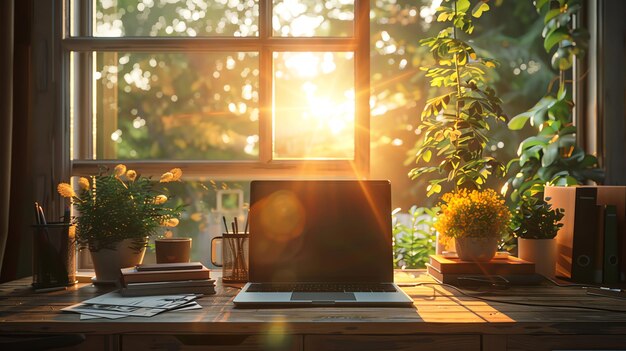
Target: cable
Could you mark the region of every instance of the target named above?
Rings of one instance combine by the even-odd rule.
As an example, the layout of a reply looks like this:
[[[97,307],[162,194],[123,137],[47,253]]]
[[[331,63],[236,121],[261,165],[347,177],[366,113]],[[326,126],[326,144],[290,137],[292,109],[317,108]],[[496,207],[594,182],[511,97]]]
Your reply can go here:
[[[450,284],[440,283],[431,283],[426,282],[422,283],[417,283],[413,286],[422,286],[433,285],[446,287],[451,288],[455,290],[464,296],[482,301],[525,306],[539,307],[562,308],[574,309],[589,310],[609,312],[622,313],[626,313],[626,310],[619,310],[597,307],[566,305],[535,304],[531,303],[519,302],[507,301],[495,299],[487,298],[468,293],[459,288],[455,286]]]
[[[572,287],[591,288],[602,288],[599,286],[592,285],[586,284],[572,283],[566,284],[562,284],[548,277],[545,277],[545,278],[556,286],[559,287]]]

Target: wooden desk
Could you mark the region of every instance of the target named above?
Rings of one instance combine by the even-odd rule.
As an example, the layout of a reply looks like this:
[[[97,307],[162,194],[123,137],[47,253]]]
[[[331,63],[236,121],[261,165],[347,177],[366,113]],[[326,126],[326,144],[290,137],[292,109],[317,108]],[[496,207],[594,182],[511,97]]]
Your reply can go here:
[[[105,292],[87,284],[80,284],[66,291],[35,294],[29,289],[30,279],[24,279],[0,285],[0,334],[31,333],[85,333],[89,337],[79,350],[241,350],[264,349],[313,350],[493,350],[610,349],[626,349],[626,300],[587,296],[581,288],[560,288],[552,286],[532,286],[490,291],[480,296],[517,302],[556,305],[591,306],[623,310],[623,313],[557,308],[523,306],[480,301],[463,296],[451,289],[438,286],[403,288],[415,300],[415,308],[308,308],[243,310],[234,308],[231,302],[238,289],[217,285],[217,294],[200,299],[203,310],[164,313],[151,318],[126,318],[114,321],[101,319],[80,321],[78,315],[60,312],[61,308]],[[417,271],[412,278],[405,273],[396,273],[397,281],[433,282],[424,272]]]

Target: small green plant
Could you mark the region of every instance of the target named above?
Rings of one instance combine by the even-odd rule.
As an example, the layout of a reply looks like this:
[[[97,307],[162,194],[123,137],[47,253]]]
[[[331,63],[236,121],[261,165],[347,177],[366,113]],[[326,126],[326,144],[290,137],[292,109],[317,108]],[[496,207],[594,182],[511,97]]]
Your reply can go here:
[[[480,57],[470,43],[459,38],[459,30],[469,36],[474,30],[473,18],[478,18],[490,8],[486,1],[477,1],[472,8],[470,0],[446,0],[446,4],[452,2],[452,6],[442,6],[437,9],[439,22],[447,22],[451,24],[434,36],[420,41],[421,45],[429,47],[436,65],[429,68],[422,68],[430,79],[430,86],[441,89],[441,94],[428,100],[421,115],[422,124],[418,127],[422,138],[411,152],[411,156],[418,166],[408,173],[413,180],[426,173],[439,173],[440,177],[429,181],[427,196],[442,192],[441,182],[451,182],[456,188],[481,189],[490,175],[504,176],[505,166],[494,158],[485,156],[483,152],[487,144],[490,121],[503,122],[507,119],[501,107],[501,101],[489,84],[486,72],[497,65],[493,59]]]
[[[80,214],[76,219],[76,238],[78,245],[82,248],[88,248],[92,251],[98,251],[104,248],[113,249],[118,242],[125,239],[135,239],[132,247],[137,250],[146,245],[145,238],[155,234],[160,227],[173,227],[178,225],[183,206],[170,206],[164,183],[180,180],[182,172],[179,168],[175,168],[161,176],[160,182],[156,183],[149,178],[138,175],[134,170],[126,170],[125,165],[119,164],[110,174],[106,169],[102,169],[99,175],[89,178],[81,177],[78,182],[80,190],[76,194],[69,183],[60,183],[57,188],[60,195],[69,198]]]
[[[564,210],[561,208],[553,209],[550,204],[543,200],[542,196],[535,196],[531,197],[525,196],[514,211],[511,223],[511,229],[515,237],[527,239],[552,239],[557,235],[558,231],[563,225],[560,221],[564,215]]]
[[[584,28],[576,28],[571,24],[581,7],[580,0],[538,0],[534,3],[538,11],[543,12],[545,25],[543,32],[545,50],[552,55],[551,64],[558,74],[548,88],[548,93],[530,109],[512,118],[508,125],[511,130],[520,130],[528,123],[537,129],[537,134],[528,138],[521,142],[517,151],[519,158],[511,160],[507,166],[507,171],[514,175],[508,180],[503,193],[511,189],[511,199],[517,203],[524,197],[531,197],[543,192],[546,184],[555,185],[574,185],[583,183],[587,179],[599,181],[603,178],[603,172],[599,169],[596,157],[588,154],[576,143],[576,128],[572,120],[572,110],[574,106],[568,87],[572,82],[566,80],[566,72],[571,69],[576,57],[583,55],[587,47],[588,35]]]
[[[429,255],[435,254],[436,234],[433,225],[439,210],[437,207],[431,208],[412,206],[409,210],[409,223],[407,224],[401,222],[397,213],[393,214],[393,236],[394,266],[398,268],[423,268],[429,260]]]

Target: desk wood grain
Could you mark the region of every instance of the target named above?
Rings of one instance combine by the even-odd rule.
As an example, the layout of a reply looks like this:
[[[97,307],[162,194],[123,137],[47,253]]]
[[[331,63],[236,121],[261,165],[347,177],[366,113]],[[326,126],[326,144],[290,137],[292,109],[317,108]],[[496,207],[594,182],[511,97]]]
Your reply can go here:
[[[201,335],[366,335],[375,336],[458,335],[464,340],[463,335],[515,336],[530,335],[626,335],[626,300],[589,296],[580,288],[562,288],[551,285],[515,287],[505,290],[482,290],[479,296],[495,300],[525,304],[553,305],[558,307],[515,305],[502,302],[486,302],[462,295],[453,289],[434,285],[402,288],[415,300],[413,308],[366,308],[362,307],[342,308],[306,308],[236,309],[231,302],[238,290],[218,284],[215,295],[206,296],[197,301],[203,306],[203,310],[168,312],[149,318],[132,317],[114,321],[101,319],[80,321],[78,315],[59,311],[64,307],[106,292],[88,284],[80,284],[63,291],[36,294],[29,287],[30,280],[23,279],[0,285],[0,334],[17,333],[55,333],[78,332],[93,335]],[[395,273],[402,283],[432,283],[435,282],[422,271]],[[296,345],[326,345],[329,339],[308,338],[304,341],[295,337]],[[612,312],[576,309],[564,307],[570,305],[618,310],[622,312]],[[506,339],[487,337],[485,345],[506,345]],[[481,339],[468,338],[468,342],[478,345]],[[129,342],[140,342],[130,337]]]

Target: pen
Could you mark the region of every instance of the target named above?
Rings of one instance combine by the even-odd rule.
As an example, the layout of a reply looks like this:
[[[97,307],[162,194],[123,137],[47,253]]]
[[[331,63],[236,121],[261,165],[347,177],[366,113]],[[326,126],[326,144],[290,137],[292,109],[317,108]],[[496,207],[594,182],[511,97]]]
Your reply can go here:
[[[235,232],[233,233],[238,234],[239,232],[238,221],[237,217],[234,217],[234,224]]]

